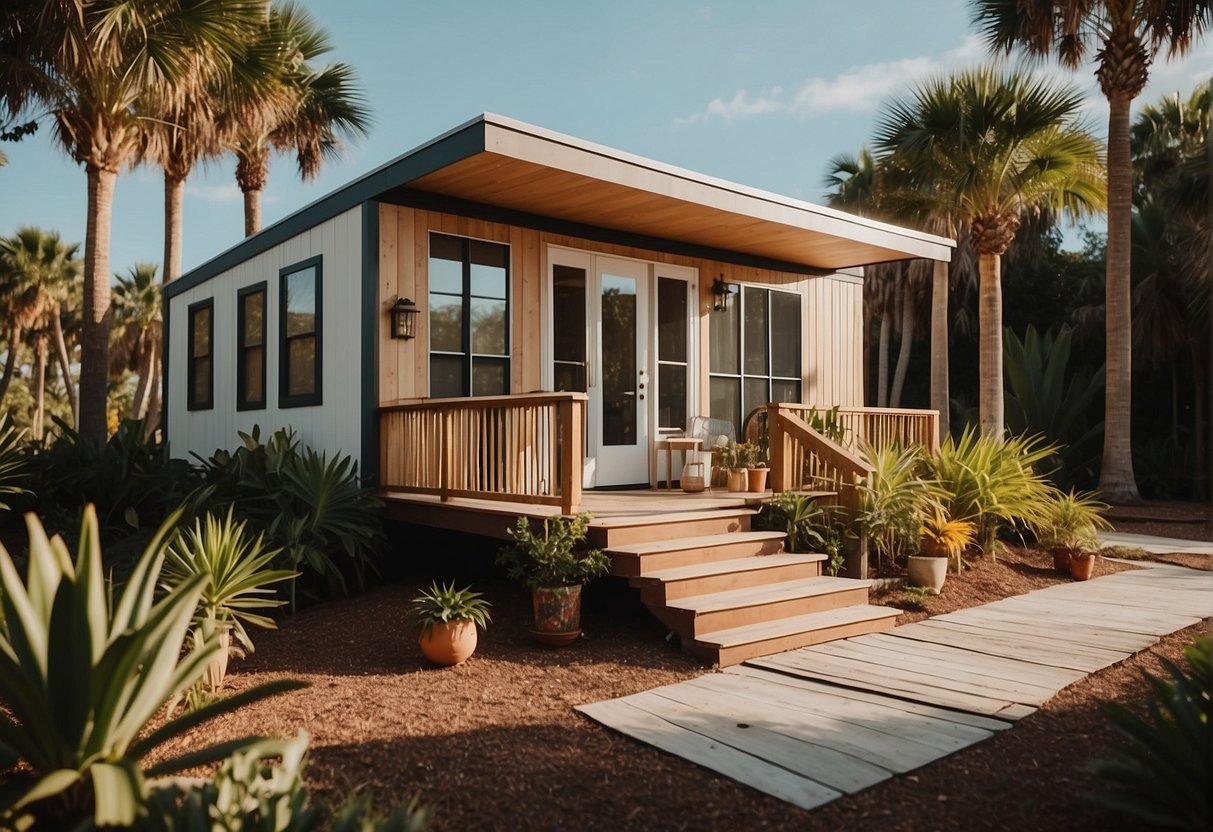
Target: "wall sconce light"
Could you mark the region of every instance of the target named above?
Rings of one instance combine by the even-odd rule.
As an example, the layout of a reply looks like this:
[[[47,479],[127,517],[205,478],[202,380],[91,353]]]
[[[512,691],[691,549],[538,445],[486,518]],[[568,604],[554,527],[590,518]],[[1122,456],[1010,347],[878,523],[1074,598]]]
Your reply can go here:
[[[397,339],[415,339],[416,318],[420,311],[412,300],[407,298],[398,298],[390,309],[391,329],[391,337]]]
[[[737,293],[737,289],[732,285],[724,282],[722,276],[715,279],[713,284],[712,291],[714,298],[714,307],[715,311],[722,312],[727,311],[731,296]]]

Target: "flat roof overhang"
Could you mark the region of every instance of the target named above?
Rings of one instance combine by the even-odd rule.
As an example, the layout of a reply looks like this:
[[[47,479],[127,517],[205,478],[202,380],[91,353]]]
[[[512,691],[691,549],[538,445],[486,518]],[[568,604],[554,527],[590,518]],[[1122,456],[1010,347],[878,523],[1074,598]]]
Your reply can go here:
[[[328,219],[370,201],[398,202],[402,195],[422,193],[463,206],[490,206],[523,218],[546,219],[589,230],[599,229],[654,242],[667,240],[698,249],[718,260],[736,256],[806,270],[828,272],[885,262],[920,258],[950,262],[954,240],[885,223],[700,174],[493,114],[484,114],[406,153],[291,214],[209,260],[164,288],[168,299]]]
[[[949,261],[955,244],[952,240],[860,217],[699,174],[542,129],[497,115],[483,115],[483,150],[413,180],[410,189],[623,232],[646,235],[830,271],[891,261],[919,258]]]

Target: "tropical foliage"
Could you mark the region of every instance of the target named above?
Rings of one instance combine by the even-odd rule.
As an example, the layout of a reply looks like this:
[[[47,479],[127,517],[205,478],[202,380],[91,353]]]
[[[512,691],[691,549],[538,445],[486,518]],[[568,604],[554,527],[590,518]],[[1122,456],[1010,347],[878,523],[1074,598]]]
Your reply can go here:
[[[303,686],[288,679],[258,686],[147,730],[150,721],[168,700],[200,679],[218,648],[218,638],[207,638],[185,651],[185,641],[204,582],[202,575],[187,579],[157,601],[155,595],[163,561],[163,542],[178,517],[171,514],[143,553],[117,598],[106,592],[96,513],[89,506],[84,512],[75,560],[60,537],[49,539],[39,521],[29,517],[29,575],[23,583],[7,551],[0,547],[0,580],[5,626],[0,635],[0,697],[7,709],[0,713],[0,768],[10,772],[0,796],[0,825],[18,829],[35,822],[40,828],[70,828],[90,820],[98,826],[131,826],[141,814],[149,779],[221,760],[251,744],[249,737],[162,755],[150,766],[143,759],[193,728],[248,703]]]
[[[1113,526],[1101,515],[1109,506],[1099,500],[1091,492],[1057,491],[1048,499],[1039,517],[1031,523],[1040,545],[1045,548],[1059,547],[1069,549],[1098,549],[1097,533],[1101,530],[1110,530]]]
[[[534,523],[524,515],[518,518],[514,527],[507,529],[507,533],[515,542],[502,548],[497,560],[498,564],[505,567],[509,578],[523,582],[529,588],[556,587],[583,583],[608,571],[609,561],[601,550],[586,548],[584,544],[592,515],[587,511],[571,517],[544,518],[541,523]]]
[[[375,570],[375,560],[383,544],[381,504],[372,490],[359,486],[356,465],[348,455],[331,458],[301,445],[291,428],[278,429],[263,445],[257,426],[250,434],[240,433],[242,445],[233,452],[219,450],[201,462],[202,485],[191,494],[188,501],[194,512],[232,510],[235,517],[247,523],[249,532],[264,537],[265,545],[280,550],[274,566],[302,573],[301,579],[290,584],[291,600],[295,603],[297,583],[310,595],[346,594],[352,586],[361,590],[368,574]]]
[[[13,426],[7,414],[0,414],[0,511],[8,511],[10,507],[4,502],[4,498],[22,495],[28,493],[24,487],[28,465],[28,459],[23,440],[25,432]]]
[[[1146,676],[1151,689],[1144,716],[1119,704],[1109,703],[1106,708],[1110,721],[1126,742],[1108,759],[1095,764],[1094,772],[1111,790],[1094,794],[1095,799],[1118,814],[1161,828],[1205,830],[1213,823],[1213,794],[1208,787],[1213,780],[1213,665],[1213,640],[1202,634],[1185,651],[1186,669],[1164,659],[1166,677]]]
[[[867,446],[862,450],[874,469],[861,485],[859,510],[856,520],[860,528],[871,540],[878,556],[891,561],[903,560],[906,555],[918,553],[921,519],[931,504],[932,486],[919,475],[923,457],[921,449],[915,446],[903,447],[889,445],[878,449]]]
[[[410,601],[406,617],[407,623],[418,628],[422,635],[428,633],[436,624],[457,621],[471,621],[483,629],[490,621],[489,609],[491,605],[477,592],[472,591],[470,586],[458,590],[453,583],[441,584],[434,582],[429,589],[423,590]]]
[[[808,552],[817,549],[837,550],[842,544],[835,530],[837,519],[836,507],[823,504],[809,496],[789,491],[774,495],[770,502],[764,504],[755,522],[759,528],[781,531],[786,534],[785,550],[791,552]]]

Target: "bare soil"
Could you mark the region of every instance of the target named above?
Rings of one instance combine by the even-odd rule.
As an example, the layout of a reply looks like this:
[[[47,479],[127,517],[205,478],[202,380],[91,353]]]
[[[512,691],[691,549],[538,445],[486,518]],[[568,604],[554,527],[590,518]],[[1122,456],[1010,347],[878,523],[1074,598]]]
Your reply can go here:
[[[493,620],[473,657],[458,668],[429,667],[402,623],[405,605],[423,579],[391,583],[357,597],[304,610],[273,632],[256,633],[257,652],[234,666],[227,686],[232,692],[281,676],[307,679],[312,687],[252,706],[204,728],[207,741],[250,733],[311,734],[312,750],[307,776],[311,787],[338,801],[352,791],[371,793],[382,806],[416,795],[433,809],[434,829],[775,829],[820,830],[1024,829],[1107,830],[1133,825],[1091,805],[1083,796],[1096,786],[1084,768],[1117,742],[1099,708],[1104,699],[1139,705],[1148,693],[1141,671],[1159,672],[1161,656],[1176,661],[1199,627],[1166,637],[1157,646],[1065,689],[1037,713],[984,743],[809,813],[604,728],[574,711],[573,706],[637,692],[709,672],[709,668],[682,653],[622,582],[607,578],[587,587],[582,639],[568,648],[543,648],[529,636],[529,596],[483,569],[475,584],[493,604]],[[950,574],[943,593],[899,619],[899,623],[1040,588],[1064,580],[1037,551],[1013,548],[996,559],[976,558],[962,575]],[[911,606],[900,589],[875,596],[874,602]],[[1103,561],[1096,574],[1128,567]],[[182,744],[201,741],[202,730]]]

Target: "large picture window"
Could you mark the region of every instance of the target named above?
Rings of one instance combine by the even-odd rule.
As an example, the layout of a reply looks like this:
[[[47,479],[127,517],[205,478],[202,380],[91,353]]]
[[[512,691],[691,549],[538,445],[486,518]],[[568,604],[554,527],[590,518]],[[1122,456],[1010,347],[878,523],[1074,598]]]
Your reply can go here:
[[[213,409],[214,366],[213,361],[213,340],[214,326],[213,299],[207,299],[190,305],[187,310],[188,324],[187,344],[188,368],[187,410]]]
[[[279,328],[280,337],[279,380],[279,406],[284,408],[317,405],[322,403],[322,277],[321,258],[317,257],[282,270],[280,274],[280,305]]]
[[[265,319],[267,284],[263,282],[239,290],[237,297],[237,410],[265,409],[266,405],[266,379]]]
[[[434,233],[430,235],[429,279],[430,395],[436,397],[507,395],[510,387],[509,277],[509,248],[505,245]]]
[[[710,347],[710,409],[712,417],[730,420],[741,431],[744,418],[755,408],[771,402],[800,402],[801,395],[801,297],[795,293],[745,286],[724,312],[712,312]]]

